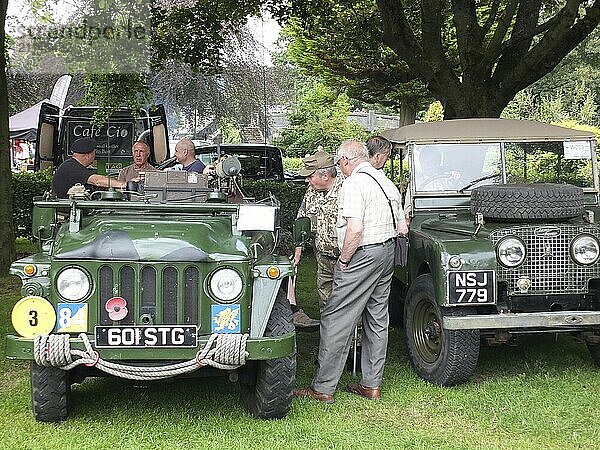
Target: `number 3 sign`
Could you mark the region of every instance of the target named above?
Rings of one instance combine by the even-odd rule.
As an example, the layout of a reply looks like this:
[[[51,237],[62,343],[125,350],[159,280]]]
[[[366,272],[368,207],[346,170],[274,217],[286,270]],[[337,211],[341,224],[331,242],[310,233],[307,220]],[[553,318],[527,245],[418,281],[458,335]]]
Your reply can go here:
[[[53,306],[44,298],[37,296],[27,296],[18,301],[13,309],[11,317],[13,326],[16,332],[23,337],[28,338],[32,338],[37,335],[48,334],[53,330],[56,322],[56,314]]]

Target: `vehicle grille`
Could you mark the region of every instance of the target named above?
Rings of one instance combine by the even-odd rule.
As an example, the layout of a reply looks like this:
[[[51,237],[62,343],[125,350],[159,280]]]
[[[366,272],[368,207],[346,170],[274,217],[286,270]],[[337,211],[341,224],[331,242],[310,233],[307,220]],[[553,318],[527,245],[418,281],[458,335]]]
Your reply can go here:
[[[527,253],[524,263],[516,268],[510,269],[498,264],[497,271],[499,281],[506,281],[508,285],[508,294],[523,294],[516,286],[517,280],[522,277],[528,277],[531,281],[531,286],[528,293],[539,294],[588,293],[588,279],[600,277],[600,265],[582,266],[575,263],[570,256],[570,244],[573,238],[582,233],[588,233],[600,238],[600,234],[597,228],[592,226],[548,225],[550,226],[517,226],[491,232],[490,238],[495,246],[501,238],[510,235],[518,236],[525,244]],[[544,233],[535,232],[543,228],[559,229],[560,233],[556,236],[544,236]]]
[[[119,268],[106,265],[99,268],[99,294],[100,324],[109,325],[113,323],[104,307],[107,300],[116,295],[123,297],[128,303],[128,314],[118,323],[127,325],[136,323],[143,314],[150,314],[153,318],[153,322],[159,324],[197,324],[199,304],[201,292],[200,285],[200,273],[196,267],[177,267],[169,266],[157,268],[149,265],[140,267],[129,265],[124,265]]]

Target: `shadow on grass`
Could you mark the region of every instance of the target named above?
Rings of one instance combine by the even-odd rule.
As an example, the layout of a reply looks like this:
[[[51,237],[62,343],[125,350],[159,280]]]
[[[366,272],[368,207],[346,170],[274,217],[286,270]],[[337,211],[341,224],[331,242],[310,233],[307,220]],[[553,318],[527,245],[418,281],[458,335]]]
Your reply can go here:
[[[239,384],[230,382],[223,377],[172,379],[154,382],[139,382],[114,378],[88,378],[81,384],[73,386],[73,409],[71,417],[75,419],[82,418],[93,420],[109,417],[160,417],[174,420],[215,416],[241,417],[249,415],[245,411],[242,390]]]

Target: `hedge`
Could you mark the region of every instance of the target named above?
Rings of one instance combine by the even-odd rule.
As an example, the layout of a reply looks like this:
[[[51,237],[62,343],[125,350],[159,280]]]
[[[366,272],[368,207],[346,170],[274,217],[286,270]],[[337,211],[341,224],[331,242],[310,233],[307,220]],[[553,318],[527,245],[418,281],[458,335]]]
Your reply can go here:
[[[296,218],[297,212],[307,188],[307,184],[300,184],[288,182],[256,181],[244,180],[244,189],[249,195],[254,196],[258,201],[269,197],[269,192],[277,198],[281,205],[281,227],[285,230],[291,231],[294,222]]]
[[[52,175],[50,169],[34,173],[28,172],[14,173],[12,177],[13,187],[13,211],[15,228],[19,237],[31,237],[33,197],[42,195],[51,188]],[[282,206],[281,211],[281,224],[283,229],[291,230],[294,221],[301,201],[306,190],[306,185],[284,182],[255,181],[245,180],[244,187],[248,194],[253,196],[258,200],[266,198],[272,193],[278,199]]]
[[[13,204],[13,209],[14,225],[17,237],[24,237],[28,238],[32,237],[32,216],[33,198],[42,195],[51,189],[52,175],[51,169],[47,169],[39,172],[20,172],[12,174]]]

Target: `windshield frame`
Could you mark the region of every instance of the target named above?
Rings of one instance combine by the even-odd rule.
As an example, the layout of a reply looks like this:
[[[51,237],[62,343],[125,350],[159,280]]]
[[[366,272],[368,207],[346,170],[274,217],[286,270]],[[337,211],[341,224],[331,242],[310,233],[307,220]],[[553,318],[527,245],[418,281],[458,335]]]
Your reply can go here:
[[[458,190],[473,180],[465,180],[463,185],[454,190],[449,189],[427,190],[417,190],[416,155],[415,149],[419,146],[432,145],[475,145],[479,144],[492,145],[499,145],[500,149],[500,159],[501,169],[499,173],[501,178],[500,184],[507,184],[508,175],[506,158],[507,144],[532,144],[536,143],[547,144],[551,142],[568,142],[571,140],[529,140],[525,141],[513,140],[508,141],[500,139],[497,141],[465,142],[410,142],[405,145],[408,150],[409,174],[409,188],[411,197],[448,197],[465,196],[470,197],[471,189],[482,185],[477,183],[462,192]],[[585,193],[597,193],[599,190],[599,182],[597,161],[596,154],[596,141],[593,139],[578,139],[575,141],[584,141],[588,143],[590,148],[590,157],[592,165],[592,174],[593,186],[581,187]]]

